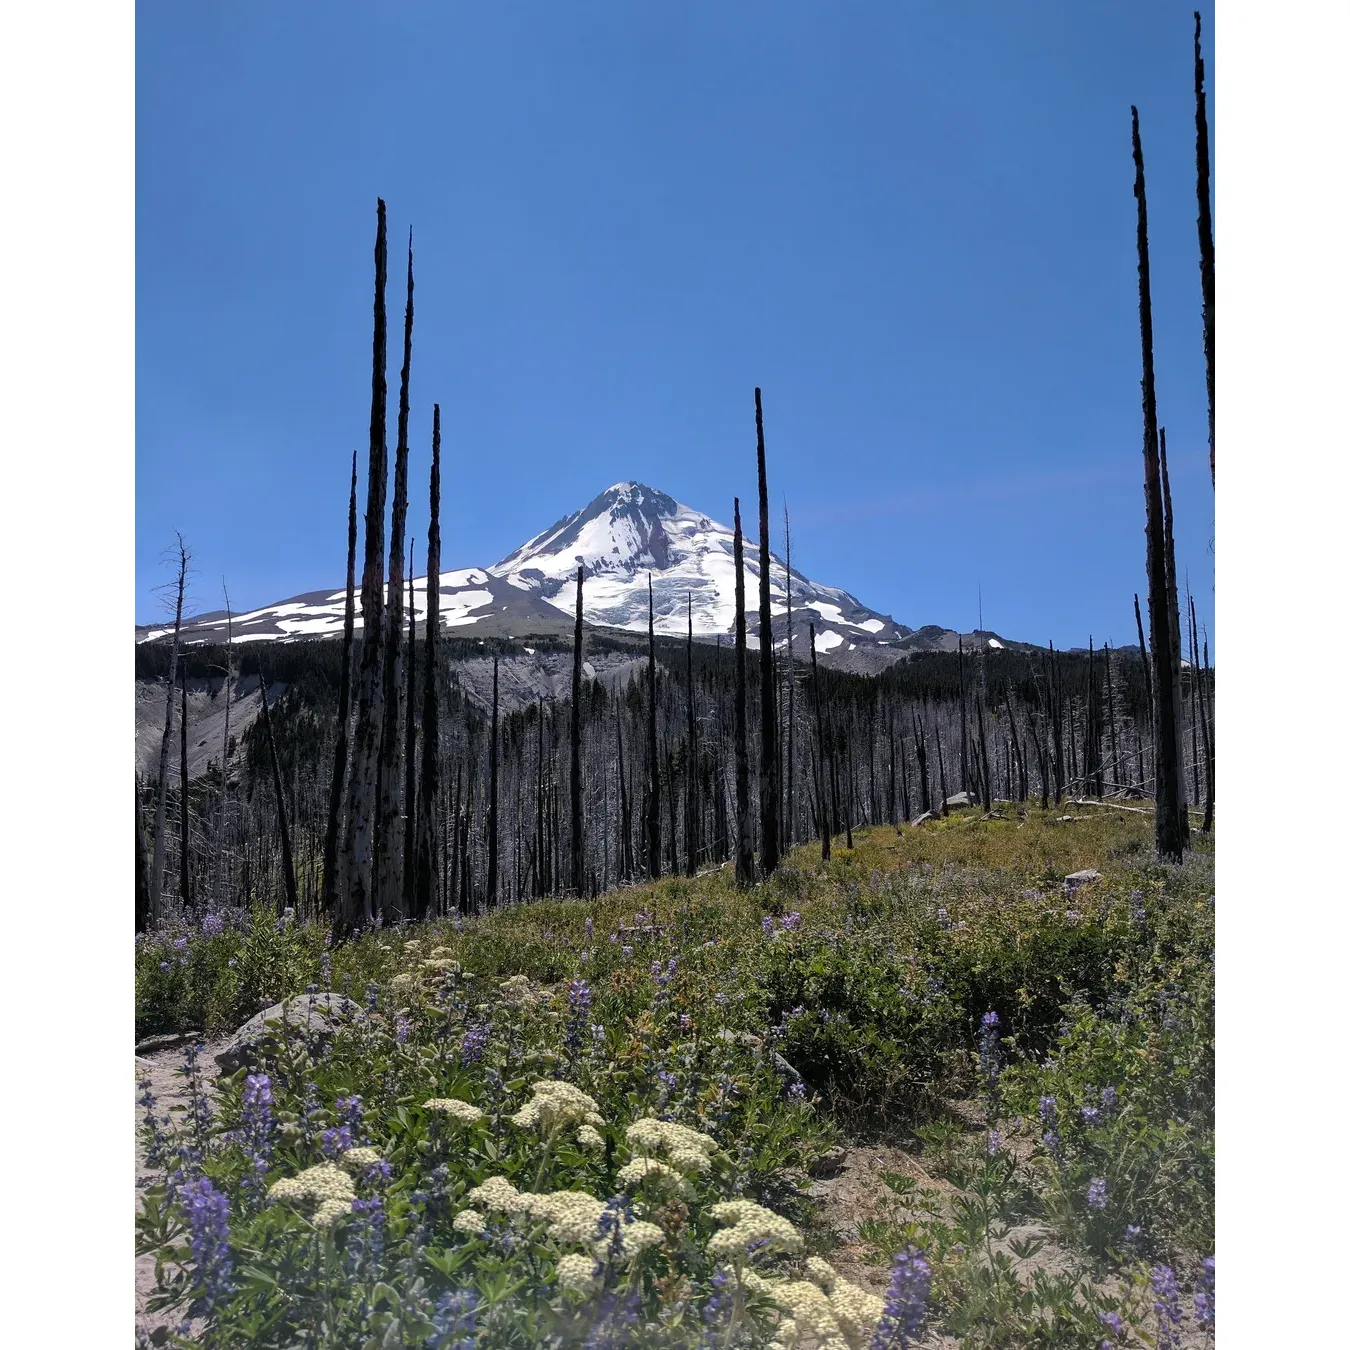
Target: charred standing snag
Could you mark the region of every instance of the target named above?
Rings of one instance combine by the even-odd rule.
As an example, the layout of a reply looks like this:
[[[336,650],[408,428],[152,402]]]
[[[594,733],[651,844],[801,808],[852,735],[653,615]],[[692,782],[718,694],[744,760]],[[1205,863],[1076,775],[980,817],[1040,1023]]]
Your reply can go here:
[[[157,925],[163,914],[161,901],[165,860],[165,843],[168,761],[173,728],[174,700],[186,579],[191,556],[179,533],[176,548],[178,562],[174,629],[167,683],[165,724],[160,746],[156,806],[153,837],[153,854],[149,883],[150,922]]]
[[[583,653],[583,591],[584,567],[579,566],[577,572],[576,610],[574,631],[570,731],[570,811],[571,815],[569,884],[574,894],[581,895],[583,890],[582,799],[580,708]],[[496,666],[494,660],[494,692],[496,685]]]
[[[416,640],[415,604],[413,566],[415,540],[410,543],[408,570],[408,637],[404,767],[404,831],[401,873],[402,897],[402,913],[410,918],[414,915],[415,893],[416,801],[417,779],[415,698]]]
[[[755,884],[754,864],[750,825],[750,805],[747,740],[746,681],[746,628],[743,541],[738,497],[734,503],[735,634],[736,682],[734,704],[734,737],[736,804],[736,847],[735,878],[737,886],[746,887]]]
[[[687,594],[686,699],[687,721],[686,746],[686,802],[685,821],[686,843],[686,874],[691,877],[696,875],[699,844],[698,757],[693,666],[692,593]]]
[[[825,800],[825,787],[824,764],[827,740],[824,728],[814,630],[814,622],[809,624],[812,671],[812,682],[816,729],[816,795],[821,837],[822,861],[829,861],[831,854],[831,827]]]
[[[136,781],[136,817],[135,821],[136,837],[135,870],[135,932],[140,933],[148,927],[150,913],[149,868],[142,817],[141,794],[139,775]]]
[[[190,827],[188,797],[188,709],[186,660],[180,672],[181,705],[179,786],[180,794],[180,878],[179,885],[181,905],[186,909],[191,903],[189,866],[190,860]]]
[[[387,473],[386,420],[387,403],[385,294],[387,278],[386,209],[383,199],[378,202],[375,270],[371,408],[364,561],[361,594],[363,628],[346,829],[344,879],[335,925],[336,937],[348,936],[358,925],[370,925],[374,919],[372,866],[383,697],[381,656],[384,625],[384,523]]]
[[[404,546],[407,506],[409,388],[413,323],[413,265],[411,230],[409,234],[403,356],[400,383],[389,560],[388,605],[384,659],[384,713],[380,755],[380,824],[377,833],[378,906],[383,914],[398,918],[404,900],[402,838],[398,823],[404,811],[402,757],[404,748],[401,733],[406,695],[403,682],[404,638],[402,622]]]
[[[273,734],[264,673],[260,665],[259,672],[261,713],[271,761],[281,843],[283,872],[287,905],[298,914],[298,901],[290,838],[280,766]]]
[[[1160,859],[1180,863],[1189,831],[1180,776],[1180,654],[1173,636],[1178,632],[1171,580],[1174,569],[1169,560],[1165,528],[1155,387],[1145,179],[1137,109],[1131,108],[1135,174],[1140,324],[1143,377],[1141,384],[1143,405],[1147,556],[1149,583],[1150,643],[1154,659],[1155,704],[1154,709],[1155,842]]]
[[[493,693],[490,732],[489,766],[488,839],[487,876],[485,904],[490,908],[497,904],[498,863],[499,716],[498,655],[493,655]]]
[[[1198,230],[1202,292],[1202,310],[1208,410],[1209,453],[1212,485],[1215,481],[1215,270],[1213,224],[1210,203],[1210,160],[1204,61],[1201,52],[1201,15],[1194,11],[1195,28],[1194,41]]]
[[[351,662],[353,650],[355,602],[354,598],[357,533],[357,454],[354,450],[352,460],[348,522],[348,544],[342,663],[338,695],[338,708],[334,757],[330,788],[328,816],[325,837],[321,907],[326,913],[333,913],[337,904],[339,829],[346,775],[350,724]]]
[[[654,880],[660,876],[660,768],[658,758],[657,725],[657,679],[654,640],[654,605],[650,572],[648,577],[649,599],[647,737],[648,780],[646,805],[647,869],[649,879]]]
[[[439,637],[440,543],[439,518],[440,490],[440,407],[436,403],[433,408],[432,462],[430,480],[430,515],[428,535],[425,638],[425,665],[422,716],[422,745],[421,778],[417,802],[418,826],[414,912],[421,918],[441,911],[436,898],[437,827],[436,806],[440,793],[439,706],[437,688],[437,649]]]
[[[796,841],[795,769],[794,759],[795,743],[795,695],[796,679],[792,619],[792,585],[790,529],[787,505],[784,501],[784,527],[786,574],[787,687],[788,691],[786,807],[787,820],[784,835],[786,846],[790,849]]]
[[[760,868],[765,880],[776,870],[779,860],[779,810],[780,777],[771,613],[770,585],[769,514],[761,391],[755,388],[759,505],[759,642],[761,742],[760,789]]]

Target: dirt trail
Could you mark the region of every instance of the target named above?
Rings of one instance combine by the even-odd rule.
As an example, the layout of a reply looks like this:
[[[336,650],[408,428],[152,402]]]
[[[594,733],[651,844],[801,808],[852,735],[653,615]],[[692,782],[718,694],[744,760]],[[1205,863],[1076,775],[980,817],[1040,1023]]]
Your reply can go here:
[[[136,1055],[136,1064],[134,1101],[143,1094],[138,1081],[148,1077],[156,1100],[155,1112],[161,1118],[175,1106],[185,1107],[184,1078],[177,1072],[183,1064],[183,1046],[179,1045]],[[182,1319],[182,1310],[148,1311],[146,1306],[155,1286],[155,1265],[153,1255],[136,1255],[136,1330],[138,1335],[151,1333],[159,1326],[177,1325]],[[145,1112],[141,1106],[134,1105],[136,1128],[136,1204],[139,1213],[144,1192],[164,1176],[148,1166],[139,1128]],[[219,1073],[213,1057],[224,1041],[208,1041],[199,1061],[204,1079],[211,1080]]]

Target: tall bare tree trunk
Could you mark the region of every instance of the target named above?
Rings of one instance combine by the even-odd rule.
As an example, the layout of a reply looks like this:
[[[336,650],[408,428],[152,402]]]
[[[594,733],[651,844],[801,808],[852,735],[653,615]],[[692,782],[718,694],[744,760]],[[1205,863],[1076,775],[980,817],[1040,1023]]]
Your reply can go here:
[[[738,887],[753,886],[755,878],[750,816],[746,674],[746,627],[743,538],[738,497],[734,504],[735,631],[734,753],[735,757],[736,831],[735,878]]]
[[[795,766],[795,689],[796,683],[792,613],[792,583],[790,529],[787,505],[784,501],[784,514],[786,585],[787,664],[788,710],[787,743],[787,823],[785,833],[786,847],[791,848],[796,842]]]
[[[582,672],[583,658],[583,594],[584,566],[578,566],[577,581],[571,700],[570,737],[570,851],[569,884],[574,894],[580,896],[583,892],[582,778],[580,733]]]
[[[779,806],[780,776],[770,588],[769,512],[761,392],[757,386],[755,393],[759,506],[759,643],[761,752],[760,763],[760,872],[766,880],[779,865],[780,848]]]
[[[401,866],[402,914],[411,917],[415,914],[417,795],[416,720],[415,712],[416,633],[413,553],[415,549],[415,540],[410,543],[408,569],[408,635],[404,761],[404,831]]]
[[[188,566],[191,556],[179,533],[177,539],[178,565],[174,630],[167,684],[165,724],[160,749],[156,806],[153,840],[153,855],[149,883],[150,923],[157,926],[162,917],[162,892],[165,861],[165,843],[168,761],[173,728],[173,711],[183,607]]]
[[[265,676],[260,663],[259,671],[261,712],[272,766],[282,852],[283,875],[287,905],[298,914],[298,897],[292,856],[290,834],[287,818],[286,801],[269,709]]]
[[[827,736],[823,717],[814,629],[812,621],[809,626],[817,749],[817,773],[819,780],[817,787],[817,799],[819,803],[819,820],[821,828],[821,851],[822,861],[829,861],[831,856],[832,834],[830,815],[826,800],[825,760],[827,751]]]
[[[696,876],[699,845],[698,756],[693,667],[692,591],[687,596],[687,628],[686,669],[687,696],[686,769],[686,799],[685,822],[686,848],[686,874],[691,877]]]
[[[485,903],[488,908],[495,907],[498,897],[498,796],[499,774],[499,694],[498,675],[499,655],[493,654],[493,696],[490,729],[489,771],[488,835],[487,885]]]
[[[136,814],[135,818],[136,840],[135,863],[135,932],[140,933],[147,927],[150,915],[150,896],[149,881],[150,867],[143,828],[140,779],[136,779]]]
[[[649,879],[654,880],[660,876],[660,770],[657,739],[657,678],[654,647],[654,606],[651,577],[649,572],[649,599],[647,739],[648,783],[646,808],[647,870]]]
[[[436,892],[437,860],[437,820],[436,805],[440,796],[440,768],[439,709],[437,683],[437,653],[439,640],[440,542],[439,514],[441,429],[439,403],[433,406],[432,462],[430,480],[430,518],[428,535],[424,689],[423,693],[421,781],[418,796],[418,835],[414,913],[421,918],[440,912]]]
[[[230,719],[235,669],[232,632],[232,611],[226,584],[222,577],[222,583],[227,619],[227,650],[224,689],[225,700],[224,711],[224,727],[222,741],[221,824],[216,846],[212,899],[213,908],[218,908],[222,901],[222,875],[225,851],[225,824],[227,816],[229,796]]]
[[[386,419],[387,406],[386,361],[387,336],[385,302],[387,275],[386,210],[382,198],[378,203],[377,239],[375,249],[375,272],[370,441],[365,529],[365,552],[361,594],[363,628],[351,778],[348,799],[344,868],[346,874],[336,926],[339,937],[347,935],[359,924],[372,924],[374,916],[373,852],[381,728],[383,721],[382,643],[384,623],[384,524],[387,470]]]
[[[413,269],[412,236],[409,232],[407,267],[407,292],[398,412],[388,576],[388,600],[383,673],[384,699],[379,781],[379,826],[376,834],[378,907],[387,917],[399,918],[403,911],[403,863],[400,818],[404,813],[402,758],[404,748],[402,730],[406,693],[404,688],[403,575],[407,504],[409,390],[413,324]]]
[[[353,451],[349,500],[347,566],[343,637],[343,654],[339,689],[335,752],[330,787],[328,816],[325,837],[321,909],[330,914],[336,911],[339,887],[339,831],[346,780],[350,728],[351,668],[354,639],[355,589],[355,567],[357,536],[357,452]]]
[[[1155,837],[1158,856],[1167,861],[1180,862],[1188,836],[1188,824],[1180,779],[1180,655],[1174,640],[1177,622],[1168,612],[1174,609],[1164,519],[1155,387],[1145,177],[1137,109],[1132,108],[1132,144],[1135,167],[1140,323],[1143,374],[1142,387],[1144,430],[1143,442],[1147,528],[1147,564],[1149,579],[1150,643],[1154,657],[1155,693]]]
[[[1202,311],[1208,409],[1209,449],[1212,485],[1215,481],[1215,267],[1213,225],[1210,204],[1210,160],[1204,61],[1201,52],[1201,15],[1194,11],[1195,29],[1194,40],[1198,230],[1202,292]]]
[[[187,672],[185,660],[180,671],[181,703],[179,784],[180,790],[180,877],[179,881],[180,903],[185,911],[191,904],[189,863],[190,825],[188,795],[188,703],[186,682]]]

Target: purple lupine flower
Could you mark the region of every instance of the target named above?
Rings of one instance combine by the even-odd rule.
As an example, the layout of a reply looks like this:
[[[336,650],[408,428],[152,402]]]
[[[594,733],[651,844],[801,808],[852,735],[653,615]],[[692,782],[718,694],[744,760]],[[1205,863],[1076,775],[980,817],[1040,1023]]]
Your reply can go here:
[[[320,1137],[320,1147],[323,1154],[328,1157],[338,1157],[353,1147],[353,1141],[351,1128],[345,1125],[325,1130]]]
[[[624,956],[629,957],[633,956],[633,947],[626,944],[621,946],[621,950]]]
[[[871,1342],[871,1350],[905,1350],[910,1338],[915,1335],[924,1315],[931,1282],[931,1269],[923,1254],[913,1248],[907,1248],[896,1254],[883,1312]]]
[[[215,913],[209,913],[203,917],[200,925],[202,935],[209,937],[219,936],[224,932],[225,924],[223,917]]]
[[[173,949],[179,952],[187,952],[189,944],[187,936],[182,936],[172,941],[172,945]]]
[[[406,1044],[412,1025],[409,1019],[401,1014],[395,1016],[395,1039],[398,1044]]]
[[[783,930],[791,932],[799,929],[802,921],[802,915],[798,911],[794,911],[783,917],[781,921],[781,926]]]
[[[1087,1195],[1087,1204],[1090,1209],[1096,1212],[1101,1212],[1106,1208],[1107,1200],[1107,1188],[1106,1179],[1099,1177],[1095,1177],[1090,1180]]]
[[[1059,1157],[1061,1141],[1057,1131],[1058,1119],[1056,1097],[1047,1095],[1040,1098],[1039,1113],[1043,1128],[1042,1141],[1048,1152],[1054,1157]]]
[[[232,1265],[229,1244],[229,1199],[216,1189],[208,1178],[200,1177],[186,1185],[183,1192],[191,1234],[194,1297],[191,1309],[194,1315],[209,1313],[229,1290]]]
[[[260,1198],[261,1184],[271,1162],[274,1128],[272,1082],[266,1073],[247,1075],[242,1098],[241,1121],[238,1136],[249,1156],[249,1171],[243,1185],[253,1199]]]
[[[724,1267],[719,1267],[709,1282],[709,1294],[702,1311],[702,1319],[705,1326],[710,1329],[718,1327],[726,1320],[726,1315],[731,1306],[733,1295],[731,1291],[732,1277]]]
[[[686,1013],[680,1015],[680,1026],[682,1030],[690,1030],[693,1026],[693,1021],[692,1016]]]
[[[1207,1330],[1213,1330],[1215,1322],[1215,1259],[1211,1256],[1203,1260],[1201,1273],[1197,1280],[1194,1302],[1195,1317],[1198,1324]]]
[[[1174,1350],[1179,1344],[1179,1331],[1182,1319],[1179,1290],[1175,1273],[1172,1268],[1163,1263],[1152,1267],[1151,1280],[1154,1297],[1154,1310],[1158,1318],[1158,1350]]]
[[[361,1220],[353,1241],[358,1244],[360,1260],[368,1272],[372,1271],[379,1261],[384,1249],[384,1228],[385,1222],[384,1203],[382,1197],[377,1196],[367,1199],[358,1199],[352,1202],[351,1209]]]
[[[474,1291],[467,1289],[456,1291],[448,1291],[439,1297],[432,1315],[432,1333],[425,1343],[436,1350],[472,1350],[476,1343],[476,1324],[478,1297]]]
[[[159,964],[159,969],[163,972],[168,972],[171,968],[171,963],[167,961],[161,961]]]
[[[999,1132],[995,1129],[991,1129],[987,1132],[986,1147],[988,1156],[992,1157],[996,1156],[999,1151],[1003,1146],[1003,1141]]]
[[[775,931],[775,921],[773,916],[765,915],[762,920],[761,924],[762,930],[765,936],[772,936]]]
[[[806,1088],[801,1080],[795,1080],[789,1087],[787,1093],[788,1100],[796,1104],[800,1104],[805,1102],[807,1098]]]
[[[1114,1312],[1098,1313],[1100,1320],[1114,1339],[1104,1339],[1100,1342],[1099,1350],[1115,1350],[1116,1340],[1123,1340],[1126,1333],[1123,1321],[1119,1313]]]
[[[334,1106],[343,1124],[350,1129],[353,1139],[359,1142],[362,1137],[362,1131],[365,1114],[360,1094],[354,1094],[348,1097],[336,1099]]]
[[[1132,1248],[1138,1245],[1142,1236],[1142,1228],[1138,1225],[1131,1224],[1126,1226],[1124,1237],[1124,1241],[1127,1248]]]
[[[565,1038],[565,1043],[570,1052],[574,1054],[580,1049],[583,1026],[587,1023],[593,999],[592,987],[583,979],[577,979],[570,982],[568,990],[569,1017]]]
[[[331,985],[332,969],[332,958],[330,950],[324,950],[320,957],[320,982],[326,987]]]
[[[990,1011],[982,1016],[979,1037],[979,1059],[985,1081],[986,1093],[992,1111],[997,1103],[999,1082],[1002,1070],[999,1037],[999,1019],[996,1012]]]
[[[379,1005],[380,989],[378,983],[371,982],[366,985],[364,996],[364,1002],[368,1011],[376,1011]]]
[[[490,1033],[486,1024],[469,1028],[465,1033],[461,1045],[461,1058],[463,1063],[470,1064],[479,1062],[488,1042]]]
[[[588,915],[585,920],[585,931],[588,944],[593,941],[594,933],[594,921],[592,916]]]
[[[1088,1128],[1092,1128],[1099,1124],[1101,1113],[1098,1108],[1091,1106],[1083,1106],[1080,1110],[1080,1114],[1083,1122]]]
[[[1109,1085],[1102,1090],[1101,1098],[1103,1110],[1110,1114],[1114,1113],[1118,1108],[1118,1092],[1114,1086]]]
[[[149,1077],[144,1077],[138,1080],[138,1085],[142,1090],[142,1094],[136,1102],[145,1109],[143,1124],[149,1135],[146,1156],[149,1166],[157,1168],[163,1166],[168,1155],[169,1139],[161,1121],[155,1112],[156,1102]]]

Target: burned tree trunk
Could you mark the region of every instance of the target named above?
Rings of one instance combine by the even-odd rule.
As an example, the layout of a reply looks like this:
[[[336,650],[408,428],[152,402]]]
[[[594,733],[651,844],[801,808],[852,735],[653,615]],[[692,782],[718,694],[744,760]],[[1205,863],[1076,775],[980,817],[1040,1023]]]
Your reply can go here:
[[[372,386],[364,561],[361,594],[363,627],[350,786],[348,796],[344,865],[345,879],[334,929],[339,937],[348,935],[359,924],[373,923],[374,879],[372,868],[381,725],[383,720],[382,641],[385,618],[383,598],[384,562],[384,522],[387,472],[386,421],[386,328],[385,293],[387,276],[386,209],[382,198],[378,203],[373,319]]]
[[[654,644],[654,607],[651,576],[649,572],[648,686],[647,711],[647,755],[648,771],[646,813],[647,874],[651,881],[660,876],[660,778],[657,736],[657,679]]]
[[[145,930],[149,922],[150,910],[149,866],[142,818],[141,787],[138,777],[136,785],[135,827],[136,835],[135,872],[135,931],[139,933]]]
[[[1177,621],[1169,616],[1172,599],[1164,522],[1154,370],[1145,177],[1137,109],[1132,108],[1132,145],[1135,168],[1140,324],[1142,360],[1143,442],[1147,530],[1147,565],[1149,580],[1150,636],[1155,668],[1155,834],[1157,853],[1164,860],[1180,863],[1188,835],[1188,824],[1180,781],[1180,656],[1173,639]]]
[[[168,760],[173,728],[174,699],[186,578],[190,556],[180,533],[177,537],[178,567],[174,630],[167,684],[165,724],[160,749],[153,841],[153,857],[149,882],[150,922],[157,925],[163,914],[161,901],[164,868],[168,765]]]
[[[569,884],[574,894],[581,895],[583,891],[582,788],[580,731],[580,711],[583,652],[583,589],[584,567],[577,568],[577,581],[571,700],[570,737],[570,855]],[[494,690],[495,686],[495,665],[494,661]]]
[[[1210,204],[1210,161],[1204,62],[1201,51],[1201,15],[1195,11],[1194,60],[1195,75],[1198,230],[1202,292],[1202,312],[1208,410],[1209,453],[1212,485],[1215,481],[1215,268],[1213,226]]]
[[[186,681],[186,662],[184,662],[180,675],[181,701],[179,784],[180,792],[179,812],[180,816],[180,877],[179,881],[180,903],[186,910],[190,905],[190,824],[188,798],[188,705]]]
[[[439,708],[437,686],[437,650],[439,638],[440,542],[439,517],[440,493],[440,448],[441,440],[439,403],[433,409],[432,463],[430,476],[425,635],[424,639],[425,663],[422,717],[422,745],[421,778],[417,801],[418,831],[413,911],[416,916],[424,918],[439,911],[436,894],[437,828],[436,806],[440,790]]]
[[[779,864],[779,813],[780,775],[771,614],[770,583],[769,515],[761,392],[757,387],[755,393],[759,502],[759,644],[761,737],[760,790],[760,873],[766,880]]]
[[[487,877],[485,903],[490,908],[497,904],[498,870],[499,715],[498,655],[493,655],[493,693],[490,730],[489,765],[488,840]]]
[[[785,834],[786,847],[791,848],[796,842],[795,766],[795,694],[796,680],[792,618],[792,586],[790,529],[787,505],[784,501],[784,525],[786,577],[787,686],[788,690],[787,745],[787,820]]]
[[[1202,648],[1202,680],[1201,713],[1204,732],[1204,745],[1206,760],[1206,792],[1205,811],[1202,828],[1206,832],[1213,830],[1215,799],[1215,755],[1213,719],[1213,687],[1208,652],[1207,635]],[[1205,690],[1207,684],[1209,688],[1210,705],[1206,707]]]
[[[750,825],[750,801],[748,771],[746,689],[746,629],[743,542],[738,497],[734,504],[735,632],[734,752],[735,756],[736,829],[735,881],[738,887],[752,886],[755,878]]]
[[[408,576],[408,608],[409,612],[404,760],[404,831],[401,873],[402,897],[402,914],[411,918],[415,912],[416,829],[417,825],[417,778],[415,696],[416,646],[415,598],[413,583],[413,556],[415,541],[411,541],[409,551]]]
[[[259,671],[261,712],[272,768],[282,852],[283,875],[287,904],[294,912],[298,912],[298,900],[285,798],[280,767],[271,721],[264,673],[260,664]]]
[[[357,454],[353,451],[349,503],[347,569],[343,635],[343,654],[339,689],[335,747],[325,839],[321,906],[329,915],[335,911],[338,897],[338,865],[339,827],[346,777],[350,723],[351,667],[354,636],[355,588],[355,564],[357,537]]]
[[[380,757],[380,823],[377,835],[378,904],[382,912],[391,917],[401,917],[404,898],[401,834],[397,824],[409,805],[403,802],[403,740],[401,732],[405,712],[403,615],[403,574],[407,500],[409,390],[413,323],[413,269],[412,238],[410,230],[407,267],[407,292],[398,413],[388,577],[388,606],[383,679],[385,695]]]
[[[699,844],[698,757],[693,665],[692,593],[687,595],[686,701],[687,705],[685,834],[686,834],[686,874],[691,877],[696,875]]]

